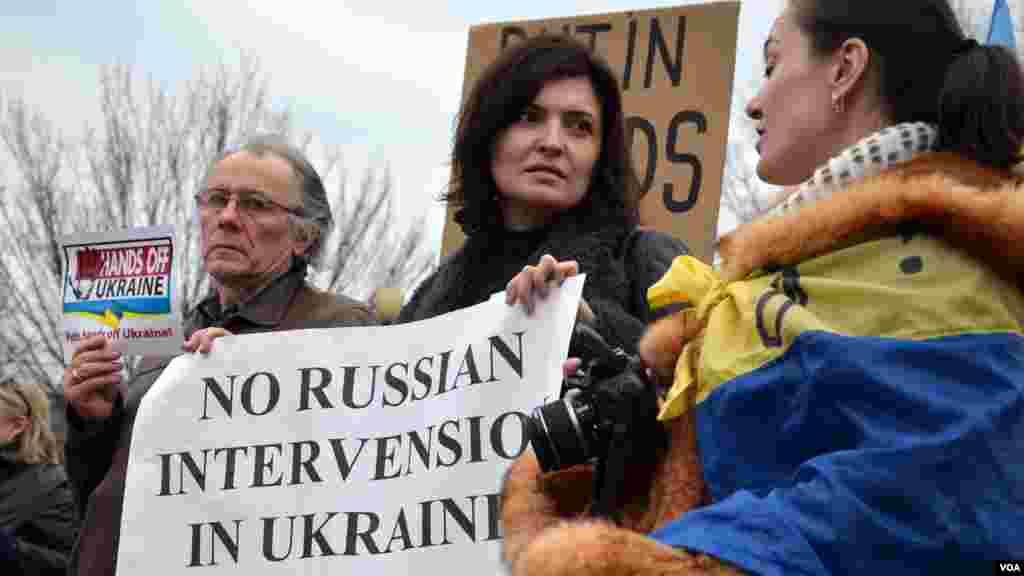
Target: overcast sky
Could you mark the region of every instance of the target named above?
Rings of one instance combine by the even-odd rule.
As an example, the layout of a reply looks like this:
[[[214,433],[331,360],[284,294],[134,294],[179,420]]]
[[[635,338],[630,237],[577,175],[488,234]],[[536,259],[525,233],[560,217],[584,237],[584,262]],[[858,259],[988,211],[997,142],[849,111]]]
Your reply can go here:
[[[0,11],[0,94],[23,96],[70,135],[80,134],[84,124],[98,118],[98,67],[109,64],[127,64],[171,90],[196,76],[199,67],[236,63],[241,52],[258,59],[276,103],[293,109],[298,129],[315,131],[324,142],[342,146],[350,174],[358,175],[362,167],[389,165],[396,178],[400,214],[403,219],[429,211],[437,246],[443,213],[435,202],[445,180],[453,120],[458,107],[469,26],[479,23],[557,17],[703,3],[684,0],[596,0],[584,3],[565,0],[523,0],[495,2],[478,0],[400,2],[384,0],[305,1],[127,1],[36,0],[3,2]],[[742,3],[734,94],[749,93],[760,64],[760,46],[783,0],[749,0]]]

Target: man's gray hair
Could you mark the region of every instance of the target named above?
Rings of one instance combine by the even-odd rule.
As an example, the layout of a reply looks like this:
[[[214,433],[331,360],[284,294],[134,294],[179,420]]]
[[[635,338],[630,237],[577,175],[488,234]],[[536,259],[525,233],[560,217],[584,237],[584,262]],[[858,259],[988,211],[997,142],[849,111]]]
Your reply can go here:
[[[235,153],[244,152],[260,157],[271,154],[287,162],[294,172],[298,182],[302,198],[301,215],[288,214],[294,220],[300,233],[315,236],[314,241],[305,254],[308,263],[316,263],[320,257],[324,241],[333,229],[334,222],[325,187],[319,175],[302,150],[292,145],[282,136],[270,134],[249,137],[239,146],[227,149],[214,162],[211,169],[222,160]]]

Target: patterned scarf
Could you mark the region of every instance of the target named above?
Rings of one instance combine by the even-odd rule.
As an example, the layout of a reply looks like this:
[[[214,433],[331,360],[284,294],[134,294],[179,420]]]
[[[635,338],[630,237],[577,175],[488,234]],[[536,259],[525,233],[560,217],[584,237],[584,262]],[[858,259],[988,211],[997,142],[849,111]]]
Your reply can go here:
[[[778,205],[769,211],[767,215],[778,215],[794,211],[803,205],[828,197],[852,183],[876,175],[893,166],[908,161],[921,154],[935,150],[938,134],[936,128],[926,123],[902,123],[888,127],[865,138],[843,151],[816,170],[814,174]]]

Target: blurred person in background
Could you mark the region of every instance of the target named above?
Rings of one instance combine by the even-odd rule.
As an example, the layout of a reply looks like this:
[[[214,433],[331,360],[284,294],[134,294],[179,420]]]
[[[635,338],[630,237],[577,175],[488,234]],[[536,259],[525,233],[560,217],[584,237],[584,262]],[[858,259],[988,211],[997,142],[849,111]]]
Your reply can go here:
[[[41,386],[17,381],[10,377],[0,380],[0,573],[14,575],[64,575],[67,569],[69,556],[75,540],[77,524],[75,520],[71,486],[60,463],[60,453],[49,424],[49,401]]]

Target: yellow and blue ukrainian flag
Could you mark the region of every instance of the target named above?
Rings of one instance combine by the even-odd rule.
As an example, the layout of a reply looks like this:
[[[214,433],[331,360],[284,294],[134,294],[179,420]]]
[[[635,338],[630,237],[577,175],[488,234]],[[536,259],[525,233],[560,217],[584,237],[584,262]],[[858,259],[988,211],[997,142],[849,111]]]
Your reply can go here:
[[[759,271],[740,281],[724,284],[700,261],[682,256],[648,294],[653,307],[687,300],[706,323],[699,355],[682,354],[674,383],[661,413],[664,420],[695,410],[700,459],[713,503],[685,514],[651,535],[660,542],[717,556],[755,574],[968,574],[987,569],[984,562],[1024,556],[1024,296],[971,257],[927,235],[908,233],[847,246],[793,267]]]

